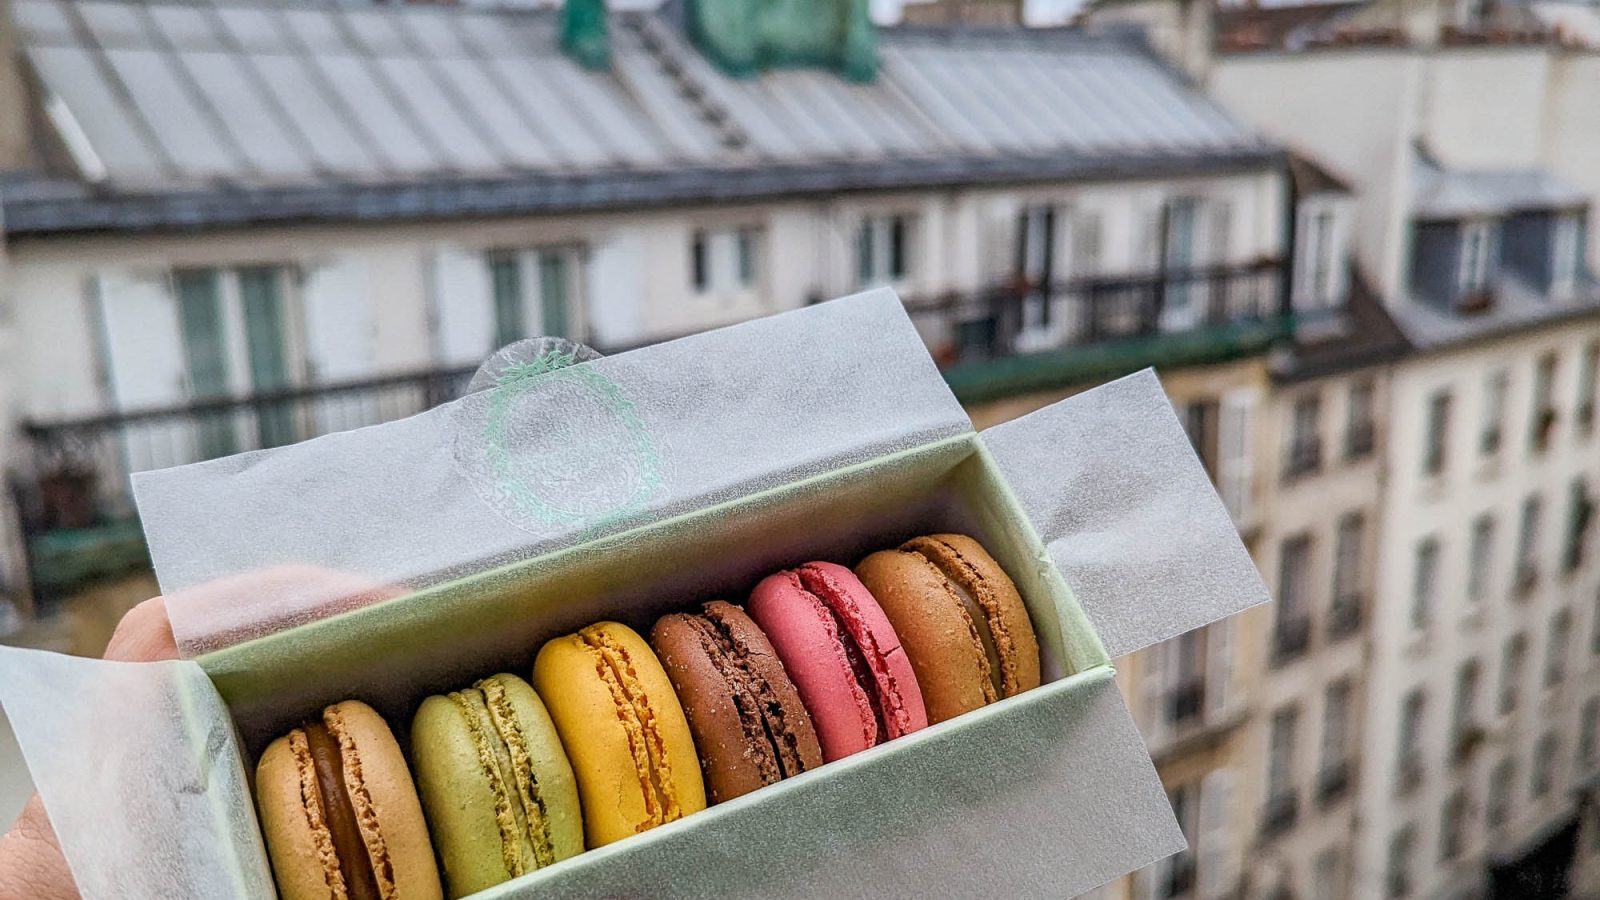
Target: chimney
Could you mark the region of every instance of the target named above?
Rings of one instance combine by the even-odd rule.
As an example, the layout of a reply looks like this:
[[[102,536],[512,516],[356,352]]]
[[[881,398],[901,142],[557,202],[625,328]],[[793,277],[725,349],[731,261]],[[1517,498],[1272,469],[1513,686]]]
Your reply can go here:
[[[565,52],[585,68],[593,70],[606,70],[610,68],[611,57],[607,23],[605,0],[565,0],[562,21],[562,46]]]
[[[754,77],[766,68],[829,68],[854,82],[872,81],[877,72],[876,31],[869,17],[869,0],[686,0],[688,31],[703,54],[725,72],[735,77]]]

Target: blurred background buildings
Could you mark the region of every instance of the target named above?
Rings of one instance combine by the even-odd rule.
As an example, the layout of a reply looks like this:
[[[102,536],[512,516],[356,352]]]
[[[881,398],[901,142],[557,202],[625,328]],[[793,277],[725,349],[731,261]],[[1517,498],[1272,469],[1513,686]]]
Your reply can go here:
[[[1190,851],[1099,891],[1100,898],[1520,898],[1600,895],[1600,579],[1593,538],[1600,299],[1591,211],[1600,191],[1600,12],[1585,3],[1386,0],[1222,9],[1201,0],[1096,0],[1081,8],[989,0],[869,5],[863,0],[692,0],[673,4],[405,5],[307,0],[0,0],[0,564],[0,636],[93,653],[122,607],[153,592],[126,475],[408,415],[458,395],[485,354],[524,334],[566,334],[609,353],[881,285],[894,286],[979,428],[1142,366],[1155,366],[1278,603],[1117,662],[1124,691],[1192,843]],[[0,820],[15,812],[26,784],[0,742]]]

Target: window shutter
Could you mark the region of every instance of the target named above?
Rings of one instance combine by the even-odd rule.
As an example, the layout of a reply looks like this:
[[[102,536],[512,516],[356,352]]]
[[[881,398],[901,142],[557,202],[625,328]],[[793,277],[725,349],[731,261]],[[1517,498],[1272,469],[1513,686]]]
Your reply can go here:
[[[96,295],[106,342],[107,366],[111,405],[122,411],[181,403],[186,399],[185,378],[185,357],[176,302],[164,274],[113,272],[96,276]]]
[[[1209,626],[1206,631],[1207,649],[1206,698],[1206,717],[1210,719],[1225,714],[1233,701],[1232,625],[1232,619],[1224,619]]]
[[[444,246],[434,252],[432,269],[433,333],[436,360],[445,367],[466,367],[481,364],[495,349],[495,321],[493,296],[486,259],[481,252]]]
[[[1170,683],[1176,676],[1175,641],[1167,641],[1149,647],[1141,652],[1142,673],[1140,689],[1144,705],[1144,732],[1147,745],[1153,749],[1164,745],[1170,736],[1170,728],[1166,708],[1170,691]]]
[[[1249,523],[1253,514],[1253,464],[1251,443],[1253,414],[1256,398],[1253,388],[1241,388],[1229,392],[1221,397],[1221,419],[1219,429],[1219,459],[1217,469],[1217,486],[1222,499],[1237,525],[1243,526]]]
[[[304,313],[310,376],[314,382],[323,384],[360,379],[373,375],[375,358],[373,308],[364,264],[354,257],[339,257],[318,262],[306,271],[301,290]]]
[[[1203,900],[1213,900],[1231,895],[1238,878],[1239,863],[1236,856],[1234,834],[1229,821],[1232,798],[1232,771],[1220,767],[1202,778],[1200,796],[1197,870],[1199,895]]]

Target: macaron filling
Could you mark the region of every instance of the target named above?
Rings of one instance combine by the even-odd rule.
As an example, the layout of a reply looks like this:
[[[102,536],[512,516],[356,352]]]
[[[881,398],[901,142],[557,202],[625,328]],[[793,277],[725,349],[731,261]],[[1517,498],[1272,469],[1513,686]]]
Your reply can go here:
[[[332,842],[345,895],[352,900],[383,900],[374,866],[360,828],[357,814],[346,782],[344,760],[340,742],[323,722],[307,723],[303,730],[306,753],[315,776],[316,801]]]
[[[483,771],[490,781],[502,844],[502,857],[507,872],[516,877],[554,862],[554,851],[545,810],[532,767],[531,755],[506,698],[503,686],[492,679],[484,679],[468,690],[450,693],[448,697],[461,713],[467,725]]]
[[[871,631],[848,591],[818,567],[806,564],[794,571],[804,590],[818,599],[833,621],[855,678],[870,704],[877,732],[870,742],[874,745],[914,730],[898,685]]]
[[[733,703],[750,746],[761,749],[755,755],[764,782],[768,784],[807,770],[798,747],[798,736],[785,721],[783,704],[771,684],[755,670],[750,661],[750,650],[735,635],[729,625],[717,613],[715,605],[709,605],[703,615],[686,617],[700,636],[708,656],[730,686]]]
[[[599,676],[608,688],[615,703],[618,717],[625,730],[642,791],[647,819],[635,824],[635,832],[641,832],[681,817],[681,808],[674,790],[670,764],[665,743],[646,692],[631,662],[626,648],[606,635],[601,628],[588,628],[578,634],[594,656]]]

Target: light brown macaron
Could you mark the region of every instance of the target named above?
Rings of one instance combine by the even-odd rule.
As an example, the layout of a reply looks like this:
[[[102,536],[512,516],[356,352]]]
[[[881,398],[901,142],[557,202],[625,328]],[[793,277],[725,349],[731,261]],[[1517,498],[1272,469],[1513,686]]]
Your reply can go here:
[[[319,717],[275,740],[262,755],[257,766],[256,789],[262,827],[281,900],[441,900],[442,887],[418,795],[399,746],[387,724],[372,708],[358,701],[346,701],[325,708]]]
[[[870,554],[854,570],[879,603],[893,625],[912,664],[923,695],[930,725],[1040,685],[1040,660],[1037,639],[1026,608],[1011,578],[976,540],[960,534],[936,534],[912,539],[898,548]]]

